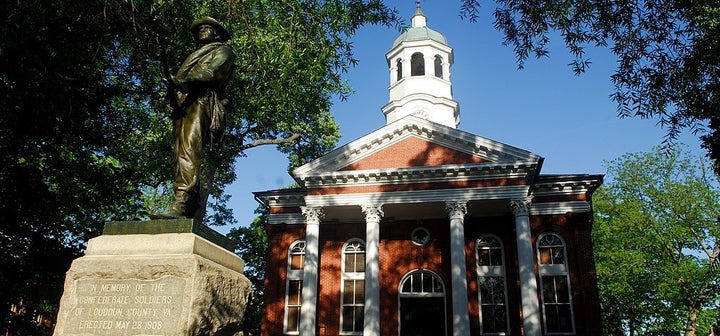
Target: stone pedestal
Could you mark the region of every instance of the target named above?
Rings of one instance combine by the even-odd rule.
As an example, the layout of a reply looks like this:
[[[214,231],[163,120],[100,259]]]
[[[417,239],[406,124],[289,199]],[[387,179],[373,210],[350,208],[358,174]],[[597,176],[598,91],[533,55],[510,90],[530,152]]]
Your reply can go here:
[[[234,335],[242,330],[244,311],[252,293],[251,284],[243,274],[244,262],[232,252],[232,243],[223,236],[188,219],[176,220],[158,220],[142,222],[107,222],[103,235],[88,241],[86,255],[75,260],[67,274],[55,332],[55,336],[89,335]]]

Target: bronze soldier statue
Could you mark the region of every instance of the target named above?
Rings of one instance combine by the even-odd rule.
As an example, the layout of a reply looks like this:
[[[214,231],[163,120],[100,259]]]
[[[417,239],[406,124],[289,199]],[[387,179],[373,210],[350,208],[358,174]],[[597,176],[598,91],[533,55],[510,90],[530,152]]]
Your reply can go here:
[[[169,79],[169,98],[172,110],[171,114],[174,124],[174,187],[175,197],[168,212],[161,214],[153,214],[150,218],[193,218],[200,205],[199,197],[200,183],[200,170],[204,147],[213,145],[221,139],[225,126],[225,111],[229,101],[222,96],[231,76],[235,56],[230,46],[225,43],[231,38],[228,32],[218,21],[210,17],[202,17],[192,23],[190,30],[196,42],[200,44],[199,48],[188,56],[182,64],[176,74]]]

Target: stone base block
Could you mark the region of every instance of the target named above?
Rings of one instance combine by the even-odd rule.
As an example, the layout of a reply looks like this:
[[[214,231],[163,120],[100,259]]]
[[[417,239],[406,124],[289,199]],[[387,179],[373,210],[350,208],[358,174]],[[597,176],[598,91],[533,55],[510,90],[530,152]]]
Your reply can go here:
[[[75,260],[67,273],[55,336],[84,335],[234,335],[241,332],[245,309],[252,293],[250,281],[243,275],[243,260],[232,253],[193,233],[105,235],[90,240],[86,255]]]

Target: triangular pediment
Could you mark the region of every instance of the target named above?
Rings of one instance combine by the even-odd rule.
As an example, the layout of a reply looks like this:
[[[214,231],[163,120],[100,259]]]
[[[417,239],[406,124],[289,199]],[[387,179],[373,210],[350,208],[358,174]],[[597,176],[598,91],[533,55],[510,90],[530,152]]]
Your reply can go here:
[[[488,162],[482,157],[447,147],[417,136],[411,135],[387,146],[359,160],[339,169],[340,171],[401,168],[421,167]]]
[[[300,181],[309,176],[356,171],[380,171],[416,169],[425,169],[431,167],[454,166],[479,166],[538,165],[543,158],[530,152],[466,132],[413,116],[408,116],[385,126],[369,134],[336,149],[321,157],[294,170],[293,175]]]

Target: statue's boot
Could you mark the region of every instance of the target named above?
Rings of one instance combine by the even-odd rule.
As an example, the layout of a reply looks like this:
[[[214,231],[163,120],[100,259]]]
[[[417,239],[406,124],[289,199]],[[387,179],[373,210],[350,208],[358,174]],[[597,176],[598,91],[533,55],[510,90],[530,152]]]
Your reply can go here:
[[[171,206],[169,211],[164,213],[152,213],[148,215],[152,219],[182,219],[187,218],[185,215],[185,209],[189,196],[186,191],[176,191],[175,198]]]

